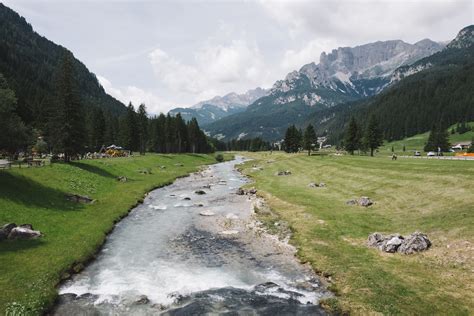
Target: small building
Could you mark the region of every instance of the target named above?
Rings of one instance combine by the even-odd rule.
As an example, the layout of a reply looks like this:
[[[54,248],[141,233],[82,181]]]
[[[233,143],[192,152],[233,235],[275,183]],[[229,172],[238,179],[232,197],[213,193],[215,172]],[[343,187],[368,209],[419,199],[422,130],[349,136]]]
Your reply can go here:
[[[470,148],[472,144],[472,141],[465,141],[463,142],[459,142],[457,143],[453,146],[450,148],[456,151],[466,150]]]

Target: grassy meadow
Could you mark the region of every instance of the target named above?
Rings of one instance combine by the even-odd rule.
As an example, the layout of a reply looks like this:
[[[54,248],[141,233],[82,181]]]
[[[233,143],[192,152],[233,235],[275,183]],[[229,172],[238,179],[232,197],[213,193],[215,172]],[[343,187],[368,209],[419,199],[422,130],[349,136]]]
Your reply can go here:
[[[243,166],[243,171],[255,181],[251,186],[255,186],[278,216],[260,217],[272,227],[275,221],[282,220],[287,221],[294,232],[291,242],[297,247],[300,259],[304,262],[309,262],[317,272],[328,280],[330,289],[336,293],[338,299],[326,301],[325,305],[337,310],[366,315],[371,313],[419,315],[468,315],[474,312],[474,162],[466,161],[399,159],[393,162],[387,156],[374,158],[353,156],[308,156],[304,154],[250,153],[245,155],[254,159]],[[409,234],[416,231],[426,232],[434,244],[428,251],[414,255],[386,254],[365,246],[367,236],[372,232]],[[368,195],[376,204],[367,208],[346,205],[346,200]],[[310,188],[306,186],[311,182],[325,182],[326,188]],[[292,176],[274,176],[278,170],[291,170]],[[262,167],[261,171],[251,168],[255,164]]]
[[[200,165],[215,163],[214,155],[165,155],[147,154],[146,156],[93,160],[86,160],[69,164],[60,163],[38,168],[16,168],[0,172],[0,225],[10,222],[21,224],[28,223],[45,234],[39,240],[21,241],[0,241],[0,314],[19,315],[40,314],[52,304],[56,296],[56,286],[61,278],[67,277],[71,267],[79,271],[82,265],[100,246],[116,220],[127,214],[128,210],[142,199],[144,194],[154,188],[170,183],[176,178],[197,170]],[[94,204],[77,204],[64,199],[67,193],[87,195],[97,200]],[[126,176],[129,180],[123,183],[116,180],[117,176]],[[139,173],[145,169],[152,174]]]
[[[405,144],[406,154],[411,156],[415,150],[422,152],[427,141],[428,140],[429,132],[420,134],[416,135],[401,140],[390,142],[385,142],[383,146],[378,150],[382,153],[391,153],[392,145],[396,153],[403,154],[403,147]],[[455,142],[470,141],[474,138],[474,130],[472,130],[463,134],[456,133],[451,135],[452,128],[456,127],[456,124],[448,128],[449,137],[449,141],[452,145],[457,143]],[[474,128],[474,121],[467,124],[473,128]]]

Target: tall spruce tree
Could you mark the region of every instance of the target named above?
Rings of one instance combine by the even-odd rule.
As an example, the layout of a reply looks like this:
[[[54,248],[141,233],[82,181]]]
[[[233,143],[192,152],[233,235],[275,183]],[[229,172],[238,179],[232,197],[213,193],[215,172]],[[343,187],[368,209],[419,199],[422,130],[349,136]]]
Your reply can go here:
[[[146,109],[146,107],[144,104],[140,104],[140,105],[137,112],[137,125],[139,144],[139,151],[141,155],[144,155],[146,152],[148,140],[148,117]]]
[[[84,116],[82,112],[82,107],[77,89],[77,85],[74,74],[73,61],[72,53],[66,52],[63,57],[60,64],[59,74],[57,78],[57,87],[54,113],[51,117],[52,121],[50,121],[52,134],[50,136],[55,153],[64,153],[64,161],[69,162],[75,156],[83,152],[85,141],[85,132]]]
[[[312,147],[316,142],[316,135],[313,127],[310,123],[306,128],[303,136],[303,140],[304,150],[305,148],[308,152],[308,156],[310,156]]]
[[[433,124],[433,125],[430,131],[427,142],[425,145],[424,150],[425,152],[432,151],[438,151],[438,149],[443,152],[448,151],[450,146],[449,143],[449,135],[446,128],[445,130],[442,123]]]
[[[17,100],[14,91],[10,89],[3,75],[0,72],[0,151],[5,151],[12,154],[21,149],[26,147],[27,141],[27,129],[20,118],[15,111],[17,107]]]
[[[360,139],[360,133],[359,128],[356,121],[354,117],[351,117],[350,121],[345,133],[344,142],[344,146],[347,152],[349,152],[352,156],[354,153],[354,151],[359,149],[361,140]]]
[[[298,152],[301,145],[302,135],[301,136],[301,131],[296,128],[295,125],[292,125],[287,128],[284,139],[285,151],[289,153],[294,153]]]
[[[193,154],[200,150],[199,149],[200,130],[198,122],[197,122],[196,118],[193,117],[188,123],[188,129],[187,127],[188,133],[188,137],[190,144],[190,150]]]
[[[371,115],[365,131],[364,140],[368,149],[370,149],[370,155],[373,156],[376,149],[383,144],[383,136],[378,124],[377,120],[375,116],[376,115]]]
[[[104,115],[102,109],[96,107],[92,112],[89,135],[89,139],[90,149],[94,151],[98,151],[104,144],[104,138],[106,130],[106,124]]]

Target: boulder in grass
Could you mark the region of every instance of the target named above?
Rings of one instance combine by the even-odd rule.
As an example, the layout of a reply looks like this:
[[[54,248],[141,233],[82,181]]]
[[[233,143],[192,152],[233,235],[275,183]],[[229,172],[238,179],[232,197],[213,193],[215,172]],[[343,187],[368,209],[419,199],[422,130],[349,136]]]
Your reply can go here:
[[[412,254],[418,252],[427,250],[431,246],[431,242],[425,234],[419,232],[415,232],[407,237],[405,237],[399,234],[393,234],[385,236],[379,233],[374,233],[369,235],[367,243],[369,247],[373,247],[378,249],[384,252],[391,253],[399,252],[405,254]]]
[[[41,232],[25,227],[14,227],[10,232],[8,236],[8,239],[14,240],[15,239],[34,239],[38,238],[42,236]]]
[[[253,195],[257,193],[257,189],[253,188],[252,188],[248,190],[248,194],[249,194]]]
[[[66,197],[69,200],[73,202],[80,203],[84,203],[88,204],[93,203],[96,201],[87,196],[84,196],[76,194],[67,194]]]
[[[397,252],[397,251],[404,241],[404,237],[400,235],[396,234],[394,235],[387,236],[381,246],[381,250],[388,253],[393,253]]]
[[[284,170],[286,171],[279,171],[275,174],[278,176],[287,176],[292,174],[292,172],[288,170]]]
[[[358,205],[360,206],[367,207],[372,205],[373,203],[373,202],[370,198],[364,196],[360,198],[359,198],[357,202]]]
[[[358,204],[357,200],[353,199],[346,201],[346,204],[349,205],[356,205]]]
[[[127,182],[128,181],[127,177],[123,176],[119,176],[117,179],[117,181],[122,182]]]
[[[424,251],[431,247],[432,243],[431,242],[428,238],[427,235],[420,232],[415,232],[407,237],[403,242],[398,249],[398,252],[405,254],[412,254],[417,252]]]
[[[18,226],[14,223],[10,223],[3,225],[0,229],[0,241],[8,238],[8,236],[13,228],[17,227]]]

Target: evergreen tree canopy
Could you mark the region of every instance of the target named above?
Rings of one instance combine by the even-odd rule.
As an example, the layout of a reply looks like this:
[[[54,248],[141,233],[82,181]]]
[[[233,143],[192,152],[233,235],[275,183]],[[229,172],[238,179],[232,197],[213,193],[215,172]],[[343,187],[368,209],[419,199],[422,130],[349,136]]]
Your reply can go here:
[[[303,136],[303,140],[304,150],[305,148],[308,152],[308,155],[310,155],[313,144],[315,144],[317,139],[316,140],[316,135],[313,127],[310,123],[306,128]]]
[[[365,131],[364,140],[365,143],[368,149],[370,149],[370,155],[373,156],[374,152],[377,148],[383,144],[383,136],[378,124],[377,120],[375,116],[376,115],[371,115]]]
[[[347,152],[349,152],[352,156],[354,153],[354,151],[360,149],[360,133],[359,128],[356,121],[354,117],[351,117],[350,121],[345,133],[344,142],[344,146]]]

